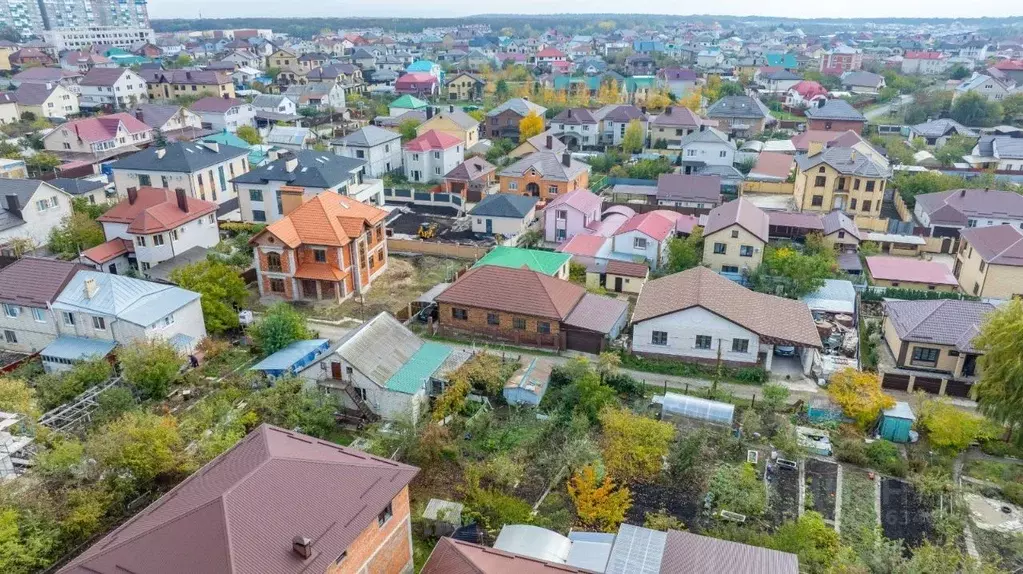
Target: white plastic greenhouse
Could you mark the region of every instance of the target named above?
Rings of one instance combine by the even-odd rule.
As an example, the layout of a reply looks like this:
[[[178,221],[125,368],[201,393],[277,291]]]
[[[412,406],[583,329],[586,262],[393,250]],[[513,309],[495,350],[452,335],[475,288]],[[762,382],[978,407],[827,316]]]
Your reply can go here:
[[[674,418],[689,419],[720,425],[731,426],[733,422],[735,406],[733,404],[721,402],[675,393],[666,393],[662,399],[662,419],[669,420]]]

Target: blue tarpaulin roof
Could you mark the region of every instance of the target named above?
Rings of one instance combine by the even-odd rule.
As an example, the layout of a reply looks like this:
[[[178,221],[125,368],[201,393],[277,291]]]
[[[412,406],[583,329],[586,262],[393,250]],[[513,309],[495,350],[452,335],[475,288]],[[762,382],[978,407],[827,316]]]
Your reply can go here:
[[[50,357],[69,360],[73,361],[104,357],[112,351],[116,345],[116,341],[103,339],[96,339],[68,336],[61,336],[44,348],[40,354],[44,357]]]
[[[250,370],[264,371],[270,374],[277,375],[286,371],[290,372],[299,367],[307,365],[319,354],[326,351],[329,347],[329,339],[316,339],[312,340],[297,341],[269,356],[250,368]]]

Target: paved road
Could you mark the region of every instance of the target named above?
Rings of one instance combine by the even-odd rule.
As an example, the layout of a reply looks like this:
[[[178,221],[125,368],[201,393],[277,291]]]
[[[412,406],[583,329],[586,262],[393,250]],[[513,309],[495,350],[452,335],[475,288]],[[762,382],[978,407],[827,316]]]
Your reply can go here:
[[[864,115],[868,121],[885,115],[894,109],[901,107],[907,106],[912,103],[916,98],[912,95],[900,95],[899,100],[894,100],[878,107],[869,110],[864,113]]]

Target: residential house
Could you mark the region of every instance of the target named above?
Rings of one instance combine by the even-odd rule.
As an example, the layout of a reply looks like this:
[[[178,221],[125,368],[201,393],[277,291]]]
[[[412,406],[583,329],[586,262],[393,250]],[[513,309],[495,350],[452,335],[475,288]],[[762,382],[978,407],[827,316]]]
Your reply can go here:
[[[564,280],[569,280],[571,255],[564,253],[521,248],[498,245],[488,252],[475,263],[473,267],[479,267],[489,265],[515,269],[528,269],[552,277]]]
[[[873,73],[861,70],[857,70],[844,73],[841,77],[842,85],[844,89],[853,93],[870,94],[876,94],[886,87],[886,82],[883,75]]]
[[[28,177],[28,173],[26,163],[24,159],[16,159],[0,158],[0,178],[13,179],[24,179]]]
[[[145,80],[138,74],[127,68],[107,68],[95,67],[87,72],[79,84],[80,90],[79,106],[83,108],[94,108],[125,109],[132,108],[141,103],[145,103],[148,99],[148,92]]]
[[[746,179],[751,182],[767,182],[781,184],[785,184],[792,175],[793,168],[795,164],[794,158],[791,154],[769,151],[761,151],[757,156],[755,163],[747,175]],[[792,188],[791,184],[777,187],[786,193],[791,195]],[[761,191],[758,187],[753,189]],[[767,192],[767,188],[762,190]]]
[[[445,76],[443,69],[439,64],[428,60],[416,60],[407,66],[405,71],[408,73],[415,73],[428,74],[434,76],[439,84],[443,83]]]
[[[244,100],[234,98],[214,97],[205,97],[193,103],[190,107],[191,111],[201,116],[203,128],[217,131],[226,130],[233,133],[241,126],[254,126],[255,111],[252,105]]]
[[[529,138],[528,138],[507,154],[507,158],[516,159],[540,151],[546,150],[558,154],[563,153],[569,149],[564,142],[556,136],[553,128]]]
[[[437,324],[439,332],[450,335],[463,334],[527,345],[595,353],[603,351],[623,330],[627,321],[628,302],[588,293],[582,286],[526,268],[515,268],[492,265],[482,265],[469,270],[435,298],[439,307]]]
[[[852,219],[840,210],[835,210],[822,217],[821,222],[822,228],[820,232],[826,244],[841,252],[856,252],[861,242],[864,238]]]
[[[62,154],[86,154],[96,159],[105,159],[116,155],[133,152],[153,141],[153,129],[131,114],[122,112],[103,116],[85,118],[67,122],[54,129],[42,139],[45,149]]]
[[[543,209],[543,218],[544,238],[546,242],[560,243],[581,234],[585,235],[601,222],[601,215],[602,199],[587,189],[578,189],[552,198]]]
[[[427,73],[416,72],[418,73],[408,73],[401,76],[395,81],[394,88],[395,93],[402,94],[411,94],[421,97],[426,96],[428,97],[437,94],[439,89],[437,76]]]
[[[82,574],[100,571],[123,570],[140,572],[173,571],[210,572],[230,570],[243,574],[271,571],[282,574],[305,572],[378,572],[382,574],[397,574],[412,570],[411,524],[408,485],[419,469],[282,428],[262,424],[232,447],[63,567],[59,574]],[[203,552],[179,553],[181,544],[204,547]],[[282,481],[293,488],[278,489]]]
[[[828,101],[829,91],[816,81],[804,80],[795,84],[785,92],[785,105],[798,108],[817,108],[824,104]]]
[[[324,82],[310,82],[305,84],[289,86],[283,95],[294,101],[298,109],[307,108],[312,108],[320,111],[341,110],[345,108],[346,102],[345,89],[336,83]]]
[[[662,113],[653,118],[649,123],[650,143],[652,147],[657,147],[661,142],[669,149],[680,149],[681,140],[692,133],[700,130],[703,123],[699,116],[684,106],[667,106]]]
[[[591,111],[585,108],[566,108],[551,120],[550,129],[551,134],[546,137],[555,137],[571,150],[595,149],[600,143],[600,132],[601,124]]]
[[[145,103],[127,112],[169,140],[191,141],[203,135],[207,131],[202,129],[202,116],[182,106],[162,104],[153,104]]]
[[[816,149],[805,155],[796,155],[795,196],[797,204],[801,210],[825,213],[838,209],[855,215],[855,219],[879,219],[886,185],[890,172],[888,167],[877,162],[865,154],[849,147],[830,147],[821,151]]]
[[[720,177],[713,175],[698,175],[669,173],[659,175],[656,187],[656,203],[660,206],[685,208],[708,211],[721,204],[721,182]]]
[[[773,121],[769,110],[759,99],[744,95],[737,95],[733,96],[726,96],[713,103],[707,110],[706,114],[707,118],[718,122],[718,129],[737,135],[750,136],[762,132],[765,128],[768,122]]]
[[[981,227],[974,227],[961,230],[961,243],[957,252],[953,273],[958,280],[963,292],[987,299],[991,298],[1008,300],[1023,297],[1023,233],[1018,226],[1004,224]]]
[[[952,65],[943,53],[936,51],[906,51],[903,55],[901,66],[901,71],[904,74],[915,75],[937,75],[942,73]]]
[[[631,342],[631,352],[639,355],[736,366],[761,365],[770,371],[776,346],[796,347],[803,373],[809,373],[818,350],[822,345],[809,307],[803,302],[751,291],[705,267],[698,267],[647,282],[637,300],[632,319],[633,336]]]
[[[873,285],[885,287],[898,287],[906,289],[914,289],[930,291],[958,291],[959,284],[951,269],[941,262],[886,255],[876,255],[865,258],[867,268]]]
[[[257,272],[257,283],[260,295],[278,297],[288,300],[325,300],[339,303],[358,293],[364,293],[370,289],[374,280],[386,270],[388,254],[384,221],[387,211],[334,193],[321,193],[305,200],[302,187],[283,186],[279,191],[284,214],[253,237],[250,243],[255,246],[254,262]]]
[[[236,208],[236,189],[228,184],[232,179],[245,173],[250,169],[248,162],[249,149],[211,143],[173,142],[162,148],[152,147],[122,158],[111,164],[112,178],[119,196],[126,197],[129,188],[157,187],[165,189],[184,188],[189,197],[212,201],[228,211]]]
[[[962,157],[964,161],[969,164],[971,168],[988,170],[993,169],[1000,171],[1023,171],[1023,132],[1016,132],[1007,135],[997,134],[986,134],[981,136],[969,155]]]
[[[546,201],[558,196],[579,189],[588,188],[590,165],[573,159],[566,151],[559,156],[551,151],[543,150],[521,158],[499,172],[500,184],[500,192],[536,196]]]
[[[54,83],[22,83],[13,93],[14,98],[17,102],[19,113],[23,114],[29,111],[37,117],[63,119],[79,114],[79,97],[60,84]]]
[[[829,50],[825,51],[819,59],[819,70],[823,72],[839,72],[836,75],[846,72],[860,70],[863,64],[863,50],[844,45],[838,45]]]
[[[0,327],[4,337],[0,344],[3,349],[21,353],[36,353],[54,341],[59,335],[59,323],[51,307],[60,293],[76,273],[85,268],[74,262],[32,257],[25,257],[17,260],[0,270],[0,302],[4,311],[0,316]]]
[[[278,125],[272,125],[264,139],[264,144],[280,150],[302,150],[309,149],[316,141],[317,137],[310,128]]]
[[[758,83],[764,86],[764,90],[768,93],[773,94],[785,94],[793,87],[803,81],[802,76],[787,70],[772,68],[762,68],[758,70],[755,78]]]
[[[645,110],[632,105],[613,105],[604,107],[597,111],[595,115],[600,122],[601,129],[600,136],[600,143],[606,145],[621,146],[624,140],[625,133],[631,123],[636,122],[641,127],[643,144],[647,141],[648,121]]]
[[[995,78],[987,75],[974,72],[972,76],[955,87],[954,92],[954,99],[962,96],[968,93],[976,93],[981,95],[988,100],[994,102],[999,102],[1018,91],[1016,84],[1012,80]]]
[[[611,258],[615,258],[637,262],[641,259],[645,261],[651,269],[660,269],[668,260],[668,240],[676,236],[676,220],[682,215],[677,212],[664,210],[657,210],[629,217],[611,236]]]
[[[481,78],[466,72],[460,72],[447,79],[445,85],[445,92],[448,100],[467,101],[476,101],[482,99],[486,82]]]
[[[299,119],[298,108],[296,101],[282,94],[262,94],[255,97],[251,103],[257,118],[257,123],[261,124],[264,122],[270,125],[274,125],[278,121],[290,121]]]
[[[102,225],[106,242],[82,252],[81,262],[98,270],[110,273],[127,272],[129,268],[136,268],[144,273],[157,264],[170,260],[193,248],[209,249],[221,241],[216,218],[217,204],[188,196],[184,188],[170,189],[145,187],[138,189],[130,188],[126,197],[95,220]]]
[[[400,169],[402,165],[401,137],[398,133],[371,125],[368,125],[344,137],[331,142],[331,148],[336,155],[366,161],[365,174],[370,177],[379,178],[390,172]]]
[[[448,134],[463,140],[465,150],[479,142],[479,122],[461,109],[453,105],[439,107],[436,111],[433,107],[426,108],[427,120],[416,128],[417,134],[420,136],[432,130]]]
[[[926,228],[928,236],[942,239],[941,253],[949,253],[954,251],[960,235],[964,229],[1006,225],[1023,228],[1023,196],[1014,192],[984,189],[958,189],[917,195],[913,214],[919,226]]]
[[[716,272],[734,275],[747,271],[753,271],[762,263],[764,250],[768,241],[770,223],[767,214],[747,199],[740,198],[718,206],[709,213],[703,233],[703,264]]]
[[[479,156],[472,156],[444,175],[444,188],[447,192],[461,196],[463,200],[473,203],[480,201],[488,195],[496,180],[496,167]]]
[[[464,160],[464,140],[444,132],[430,130],[403,145],[403,161],[405,173],[408,180],[414,182],[438,182]]]
[[[0,125],[11,124],[16,123],[20,120],[21,116],[16,97],[13,92],[0,92]]]
[[[538,199],[534,197],[499,193],[485,196],[470,210],[469,215],[472,220],[472,232],[489,235],[499,235],[505,238],[517,237],[526,231],[536,218],[536,204]]]
[[[46,182],[30,179],[16,179],[0,178],[0,240],[0,255],[12,255],[26,251],[26,241],[29,251],[49,243],[51,231],[62,224],[63,220],[72,214],[71,196],[62,190]]]
[[[299,194],[304,202],[322,193],[332,193],[368,204],[384,205],[383,185],[380,180],[364,178],[365,161],[323,152],[305,150],[301,151],[290,151],[263,165],[232,179],[232,183],[238,194],[242,221],[258,223],[271,223],[280,220],[287,211],[284,196]]]
[[[590,289],[601,288],[618,293],[639,294],[649,277],[649,266],[644,262],[627,261],[616,259],[607,259],[602,261],[598,259],[594,265],[587,265],[586,276],[586,286]],[[594,237],[592,236],[576,236],[581,237]]]
[[[625,58],[625,68],[628,74],[633,75],[650,75],[655,73],[657,69],[656,61],[651,56],[643,54],[636,54]]]
[[[977,139],[979,135],[977,132],[966,127],[954,120],[949,118],[942,118],[911,126],[910,129],[910,138],[914,140],[918,138],[923,139],[926,145],[938,148],[942,147],[952,136],[960,136]]]
[[[427,102],[409,94],[405,94],[393,101],[389,105],[389,116],[396,117],[411,111],[424,111],[430,106]]]
[[[700,168],[711,165],[731,167],[734,163],[736,148],[735,143],[730,140],[728,135],[712,127],[702,126],[699,130],[692,132],[681,139],[679,145],[683,173],[688,174],[694,173]]]
[[[55,63],[54,59],[48,54],[37,48],[31,47],[24,47],[11,53],[8,58],[11,65],[22,70],[34,67],[51,65]]]
[[[200,71],[194,70],[180,70],[144,69],[140,73],[146,84],[150,100],[171,100],[183,95],[194,96],[209,96],[223,98],[236,98],[234,83],[229,74],[221,71],[209,70]]]
[[[970,395],[970,387],[980,373],[979,357],[984,353],[972,343],[988,315],[995,311],[995,307],[982,301],[945,300],[887,301],[883,304],[885,316],[882,328],[886,349],[893,359],[893,368],[882,367],[884,380],[888,380],[891,374],[903,375],[909,381],[906,387],[892,386],[900,390],[924,390],[932,393],[966,397]]]
[[[484,129],[487,136],[495,139],[500,138],[506,138],[519,141],[519,125],[521,120],[532,113],[542,118],[545,116],[547,109],[532,102],[525,98],[512,98],[487,112],[487,116]]]
[[[719,47],[706,47],[697,54],[696,59],[696,65],[698,68],[709,69],[714,69],[724,64],[724,55]]]
[[[857,133],[862,133],[867,121],[864,115],[853,107],[850,103],[842,99],[834,99],[830,100],[817,100],[818,104],[805,110],[807,121],[807,129],[821,131],[837,131],[842,132],[851,130]]]
[[[99,175],[86,178],[75,179],[67,178],[56,178],[47,182],[71,195],[73,199],[80,198],[91,204],[101,204],[106,203],[109,197],[116,193],[112,188],[108,191],[108,184],[104,175]]]

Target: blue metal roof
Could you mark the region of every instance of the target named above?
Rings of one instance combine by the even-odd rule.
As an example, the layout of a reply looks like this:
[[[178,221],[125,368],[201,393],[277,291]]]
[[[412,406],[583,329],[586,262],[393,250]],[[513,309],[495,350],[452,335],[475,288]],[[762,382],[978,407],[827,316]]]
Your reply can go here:
[[[175,286],[101,272],[83,270],[76,273],[57,297],[52,306],[56,311],[83,312],[87,314],[114,317],[142,326],[148,326],[185,306],[190,302],[199,298],[199,294]],[[85,288],[87,280],[95,281],[95,290],[90,297]]]
[[[308,355],[326,351],[329,347],[329,339],[314,339],[294,342],[269,356],[250,368],[250,370],[269,371],[282,371],[292,369]]]
[[[50,357],[75,361],[93,358],[102,358],[109,354],[116,345],[116,341],[104,339],[94,339],[70,336],[61,336],[44,348],[40,354],[44,357]]]

